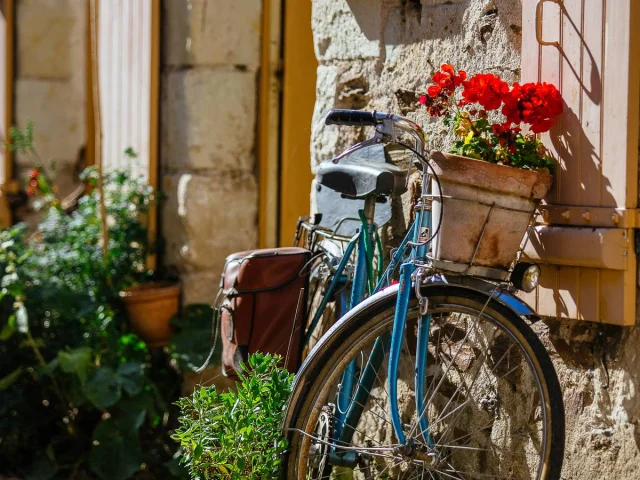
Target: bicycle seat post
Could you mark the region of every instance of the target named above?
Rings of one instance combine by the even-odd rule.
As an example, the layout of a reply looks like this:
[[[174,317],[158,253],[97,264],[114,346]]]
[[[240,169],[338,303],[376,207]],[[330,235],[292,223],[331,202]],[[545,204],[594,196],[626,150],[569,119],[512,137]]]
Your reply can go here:
[[[375,208],[377,195],[375,194],[369,194],[365,196],[364,208],[363,208],[366,221],[368,225],[372,225],[374,221]]]

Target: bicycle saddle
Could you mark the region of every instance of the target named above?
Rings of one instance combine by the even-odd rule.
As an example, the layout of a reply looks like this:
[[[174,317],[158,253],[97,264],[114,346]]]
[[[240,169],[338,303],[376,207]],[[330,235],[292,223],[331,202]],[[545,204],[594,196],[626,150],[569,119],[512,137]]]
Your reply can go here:
[[[361,198],[370,194],[390,196],[398,196],[406,192],[406,172],[389,163],[381,163],[355,158],[345,158],[336,164],[329,160],[323,162],[318,166],[316,177],[318,183],[350,197]]]

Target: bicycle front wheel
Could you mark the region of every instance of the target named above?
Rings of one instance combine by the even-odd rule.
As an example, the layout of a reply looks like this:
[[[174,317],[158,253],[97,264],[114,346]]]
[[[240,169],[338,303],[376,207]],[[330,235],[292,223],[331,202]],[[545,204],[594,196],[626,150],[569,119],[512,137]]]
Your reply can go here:
[[[297,376],[286,428],[290,444],[285,466],[286,478],[314,480],[324,478],[370,480],[382,478],[413,479],[479,479],[490,478],[554,480],[560,478],[564,447],[564,414],[561,393],[556,374],[548,354],[531,328],[511,310],[479,293],[451,286],[429,286],[423,292],[429,301],[430,325],[422,411],[416,411],[414,380],[416,348],[417,301],[411,300],[399,370],[398,386],[400,415],[408,445],[399,445],[390,422],[387,377],[388,348],[383,353],[384,359],[362,404],[363,413],[348,426],[355,431],[348,446],[336,438],[345,426],[345,405],[353,405],[356,387],[344,387],[358,384],[376,340],[391,334],[396,294],[380,295],[377,300],[335,325],[320,342]],[[420,431],[421,418],[427,418],[428,432]],[[354,382],[344,381],[351,376]]]

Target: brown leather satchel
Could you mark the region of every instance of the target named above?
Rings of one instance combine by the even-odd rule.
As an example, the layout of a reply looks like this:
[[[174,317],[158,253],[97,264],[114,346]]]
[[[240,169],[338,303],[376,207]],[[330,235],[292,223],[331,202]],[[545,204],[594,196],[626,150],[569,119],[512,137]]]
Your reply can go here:
[[[308,277],[307,265],[312,253],[305,248],[289,247],[253,250],[235,253],[227,257],[220,285],[219,299],[216,303],[219,312],[222,347],[222,371],[225,376],[235,375],[242,362],[246,361],[249,354],[256,352],[280,354],[286,362],[286,368],[293,373],[299,367],[306,312]]]

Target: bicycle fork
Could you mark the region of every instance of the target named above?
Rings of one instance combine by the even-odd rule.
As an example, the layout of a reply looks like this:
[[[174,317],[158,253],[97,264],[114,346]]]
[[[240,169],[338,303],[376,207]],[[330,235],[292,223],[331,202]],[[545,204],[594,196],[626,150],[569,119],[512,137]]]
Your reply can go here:
[[[415,248],[411,255],[410,261],[401,265],[399,287],[394,318],[388,366],[388,384],[390,415],[392,425],[399,443],[404,446],[412,447],[413,439],[406,438],[400,417],[397,389],[399,363],[402,350],[402,343],[405,336],[406,322],[412,285],[412,279],[415,279],[415,290],[419,303],[419,318],[417,324],[417,333],[416,354],[414,370],[414,386],[416,406],[416,421],[422,437],[429,449],[434,449],[434,444],[430,431],[424,403],[425,399],[425,378],[428,353],[428,345],[431,317],[427,312],[428,308],[428,299],[420,296],[423,269],[415,264],[416,259],[425,258],[428,250],[427,240],[430,236],[431,228],[431,211],[421,203],[416,208],[416,223],[419,227],[414,229],[413,234]]]

